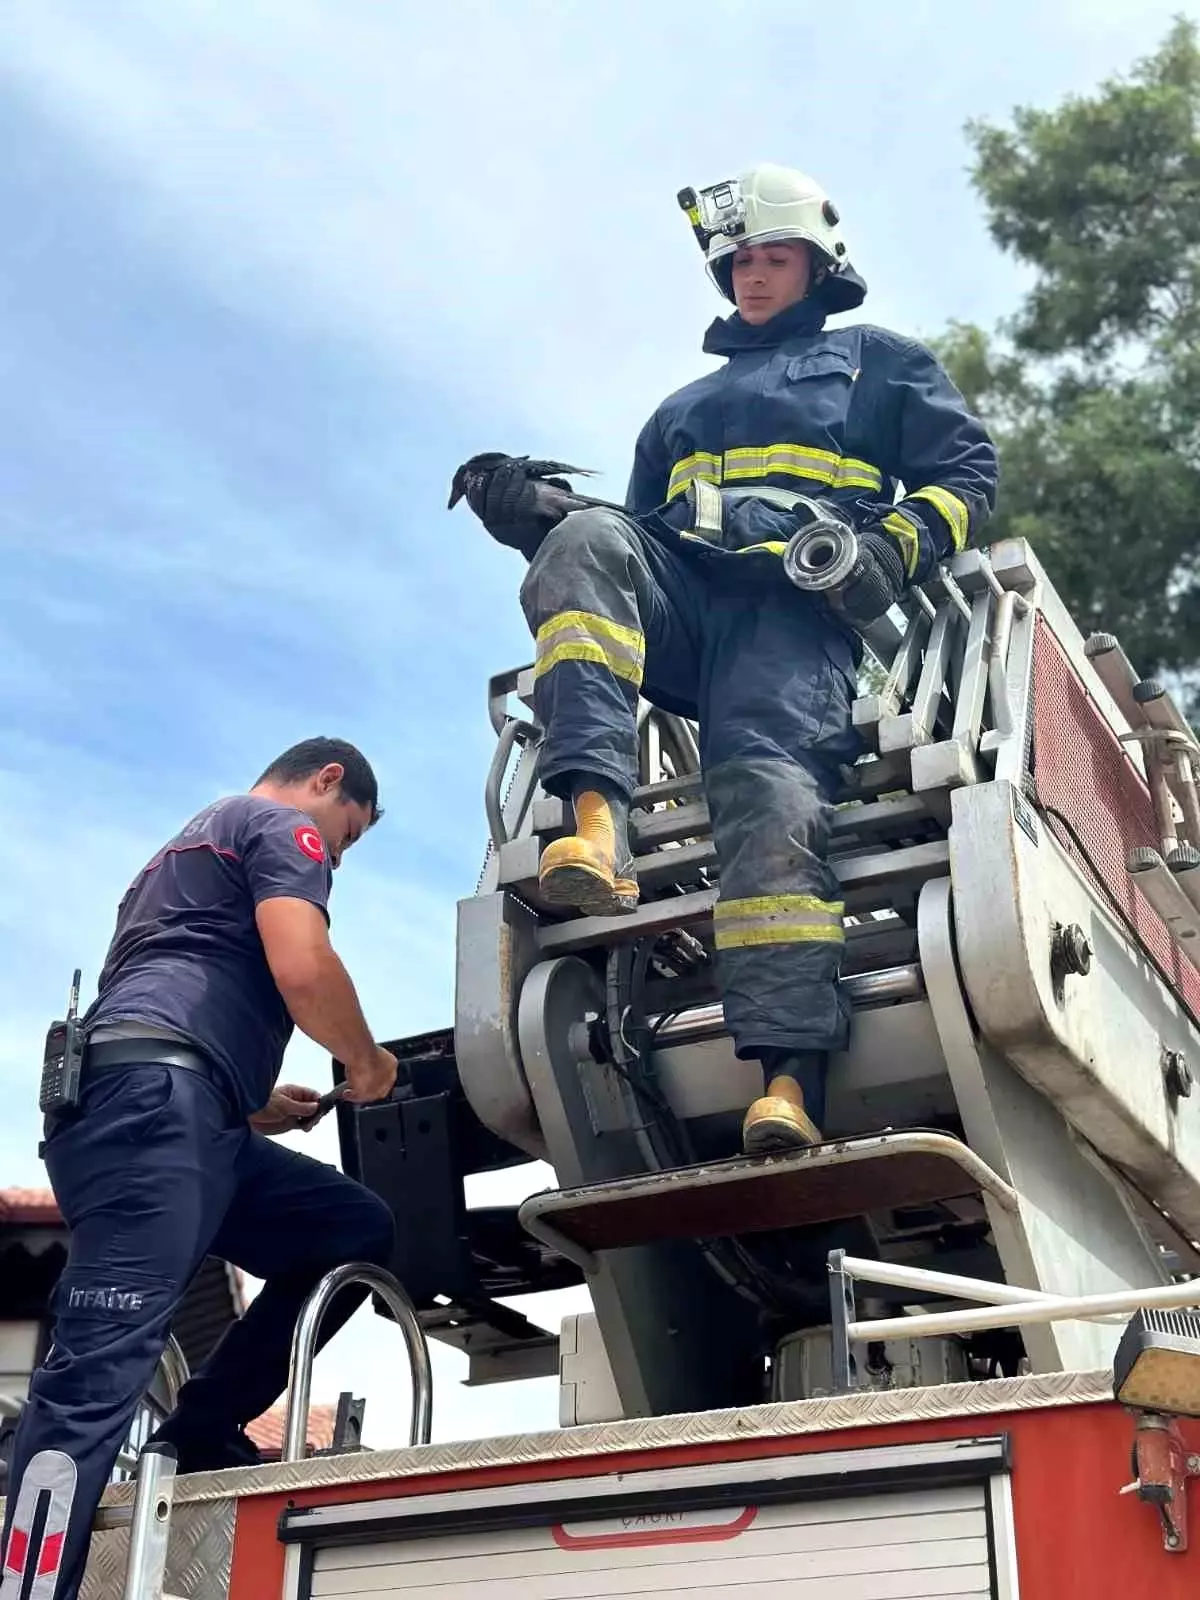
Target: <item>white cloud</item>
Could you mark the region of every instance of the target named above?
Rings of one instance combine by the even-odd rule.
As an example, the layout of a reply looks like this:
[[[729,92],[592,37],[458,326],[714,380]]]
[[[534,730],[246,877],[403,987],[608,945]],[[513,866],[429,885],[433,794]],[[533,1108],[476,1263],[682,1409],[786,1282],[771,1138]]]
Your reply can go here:
[[[839,192],[880,319],[936,325],[948,314],[992,313],[1009,287],[1012,273],[983,248],[983,228],[965,186],[961,123],[978,112],[1003,115],[1017,97],[1052,97],[1124,62],[1178,6],[1113,1],[1097,38],[1079,10],[968,13],[944,0],[896,11],[860,0],[848,38],[845,9],[756,3],[569,8],[526,0],[517,8],[449,0],[433,18],[419,7],[267,0],[251,9],[181,0],[167,8],[139,0],[93,14],[53,0],[28,0],[6,8],[0,73],[78,137],[111,174],[111,199],[124,226],[162,254],[180,258],[220,296],[403,361],[419,355],[423,383],[456,396],[466,439],[512,430],[604,451],[600,464],[623,475],[632,430],[668,386],[695,374],[697,333],[716,306],[672,197],[678,187],[749,159],[794,154]]]

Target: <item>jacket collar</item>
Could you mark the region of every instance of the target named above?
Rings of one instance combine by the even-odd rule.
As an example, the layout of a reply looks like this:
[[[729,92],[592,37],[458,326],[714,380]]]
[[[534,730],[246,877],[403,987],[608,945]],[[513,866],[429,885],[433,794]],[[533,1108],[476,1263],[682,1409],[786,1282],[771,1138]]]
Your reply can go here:
[[[803,300],[781,312],[764,324],[754,326],[746,323],[736,311],[731,317],[716,319],[706,332],[703,343],[705,353],[729,357],[744,351],[775,348],[793,338],[819,332],[824,325],[827,313],[825,308],[812,300]]]

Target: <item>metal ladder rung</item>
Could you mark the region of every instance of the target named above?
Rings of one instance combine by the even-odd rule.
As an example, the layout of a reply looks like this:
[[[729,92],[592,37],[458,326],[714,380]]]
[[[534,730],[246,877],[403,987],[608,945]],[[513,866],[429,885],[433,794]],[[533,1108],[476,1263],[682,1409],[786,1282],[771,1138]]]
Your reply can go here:
[[[702,793],[702,778],[698,772],[641,786],[635,790],[632,803],[635,808],[643,809],[667,802],[692,799]]]
[[[901,791],[909,791],[911,787],[911,750],[899,750],[861,762],[850,769],[844,789],[838,796],[838,800],[849,800]]]
[[[907,794],[884,800],[872,800],[842,805],[834,812],[831,830],[835,839],[847,835],[880,838],[927,826],[932,821],[926,801],[921,795]],[[637,854],[644,855],[664,845],[708,835],[712,829],[707,805],[702,799],[655,812],[631,814],[630,823],[631,841]],[[542,838],[560,835],[568,828],[567,807],[561,800],[550,798],[537,801],[532,812],[532,832]]]
[[[850,774],[840,799],[851,799],[909,788],[910,771],[908,752],[894,752],[888,755],[865,760],[848,770]],[[697,773],[638,787],[633,798],[633,807],[643,809],[666,801],[694,799],[702,793],[702,777]]]
[[[716,852],[711,840],[705,839],[689,845],[662,850],[635,859],[635,872],[643,891],[664,889],[684,881],[695,881],[699,872],[716,866]],[[537,837],[527,836],[502,847],[499,881],[500,887],[518,895],[532,906],[541,905],[537,877],[542,844]]]
[[[1177,877],[1163,861],[1157,851],[1143,847],[1131,851],[1128,863],[1130,879],[1161,919],[1174,945],[1192,966],[1200,970],[1200,910],[1194,905]]]
[[[632,811],[630,818],[630,839],[636,852],[645,853],[664,844],[708,834],[711,830],[707,804],[702,798],[655,812]],[[563,801],[548,797],[535,803],[532,815],[532,832],[542,838],[560,836],[569,828],[568,809]]]
[[[623,942],[679,927],[691,927],[709,920],[717,898],[716,890],[704,890],[644,903],[628,916],[578,918],[540,928],[538,934],[538,947],[544,955],[560,955],[595,946]],[[832,865],[850,912],[872,909],[882,901],[884,889],[892,896],[898,890],[912,892],[929,879],[949,875],[949,844],[943,839],[928,843],[833,861]],[[663,852],[661,859],[683,856],[683,850]],[[689,848],[713,850],[711,844]]]

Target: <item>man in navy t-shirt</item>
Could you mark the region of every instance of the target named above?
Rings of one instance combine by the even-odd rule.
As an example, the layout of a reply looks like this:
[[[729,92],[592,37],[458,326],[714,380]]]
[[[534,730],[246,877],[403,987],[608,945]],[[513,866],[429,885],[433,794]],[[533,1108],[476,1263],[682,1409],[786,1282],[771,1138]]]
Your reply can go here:
[[[195,816],[142,870],[122,900],[95,1002],[84,1019],[86,1041],[79,1107],[49,1116],[42,1153],[70,1235],[69,1257],[55,1294],[54,1344],[31,1382],[10,1468],[0,1600],[74,1600],[83,1574],[94,1511],[141,1397],[151,1383],[180,1297],[207,1254],[223,1257],[266,1281],[259,1295],[181,1392],[177,1408],[156,1436],[176,1446],[180,1472],[250,1464],[257,1455],[242,1429],[284,1389],[295,1319],[306,1295],[328,1269],[355,1259],[387,1265],[393,1252],[393,1216],[378,1198],[333,1168],[262,1138],[306,1125],[320,1098],[315,1090],[275,1083],[294,1025],[345,1064],[350,1101],[373,1102],[391,1094],[398,1064],[370,1035],[350,978],[329,942],[327,905],[332,869],[379,816],[376,776],[361,753],[344,741],[314,738],[283,753],[247,794],[221,799]],[[324,1341],[362,1301],[363,1290],[340,1295],[322,1329]]]

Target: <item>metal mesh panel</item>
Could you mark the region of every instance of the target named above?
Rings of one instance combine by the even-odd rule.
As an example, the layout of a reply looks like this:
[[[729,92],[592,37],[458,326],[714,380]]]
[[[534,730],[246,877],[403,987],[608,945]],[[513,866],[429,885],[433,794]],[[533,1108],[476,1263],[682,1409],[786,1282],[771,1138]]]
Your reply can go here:
[[[1086,849],[1090,864],[1062,829],[1055,835],[1090,878],[1099,877],[1136,935],[1193,1014],[1200,1019],[1200,974],[1177,949],[1161,919],[1134,885],[1125,865],[1130,849],[1141,846],[1159,847],[1153,805],[1147,786],[1081,682],[1042,616],[1038,618],[1035,640],[1032,775],[1038,805],[1064,815]]]

